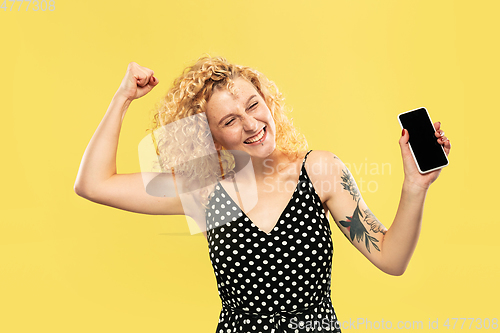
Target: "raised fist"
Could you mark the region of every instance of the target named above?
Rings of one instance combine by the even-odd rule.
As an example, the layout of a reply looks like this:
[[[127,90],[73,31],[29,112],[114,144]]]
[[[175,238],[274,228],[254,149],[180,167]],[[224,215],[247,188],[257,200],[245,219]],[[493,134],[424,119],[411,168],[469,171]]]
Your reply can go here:
[[[154,77],[154,73],[151,69],[141,66],[134,62],[130,62],[128,66],[126,74],[122,81],[120,86],[118,89],[117,94],[121,94],[131,101],[138,98],[142,97],[148,93],[159,83],[158,79]]]

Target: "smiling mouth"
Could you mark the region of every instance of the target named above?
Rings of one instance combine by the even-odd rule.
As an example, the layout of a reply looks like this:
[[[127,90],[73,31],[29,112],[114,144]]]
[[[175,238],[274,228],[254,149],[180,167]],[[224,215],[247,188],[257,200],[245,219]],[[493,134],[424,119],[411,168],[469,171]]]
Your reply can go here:
[[[251,139],[247,139],[247,140],[243,142],[246,144],[250,144],[260,142],[266,135],[266,130],[267,126],[264,126],[264,127],[259,134],[258,134]]]

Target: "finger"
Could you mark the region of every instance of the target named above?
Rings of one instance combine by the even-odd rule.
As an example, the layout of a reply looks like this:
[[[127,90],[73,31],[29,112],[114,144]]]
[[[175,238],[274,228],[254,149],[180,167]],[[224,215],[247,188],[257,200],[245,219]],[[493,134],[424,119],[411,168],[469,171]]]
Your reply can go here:
[[[143,78],[143,74],[140,70],[140,66],[136,63],[134,62],[130,62],[128,66],[127,71],[134,79],[136,83],[139,81]]]
[[[444,149],[447,156],[449,155],[451,148],[451,144],[450,140],[447,140],[444,145]]]
[[[447,141],[448,141],[448,138],[445,136],[441,136],[443,137],[438,138],[438,143],[442,145]]]
[[[406,129],[402,129],[402,134],[399,140],[399,143],[401,151],[404,157],[410,153],[409,148],[409,143],[408,145],[409,139],[409,133]]]
[[[145,86],[144,87],[140,87],[139,90],[140,90],[142,95],[144,95],[150,92],[158,83],[159,82],[157,78],[153,76],[152,75],[149,79],[149,80]]]
[[[410,148],[409,143],[410,134],[408,130],[404,129],[403,128],[402,133],[402,134],[399,140],[399,142],[403,164],[403,169],[404,167],[405,172],[412,172],[417,169],[416,168],[415,162],[414,162]]]
[[[150,85],[152,82],[152,78],[154,75],[154,71],[150,69],[145,67],[141,67],[141,71],[142,70],[144,74],[144,78],[143,82],[140,82],[144,85],[142,86]]]
[[[136,85],[139,86],[144,86],[145,79],[145,75],[142,73],[136,72],[138,73],[134,73],[133,76],[134,77],[136,81]]]
[[[150,74],[152,71],[143,67],[139,66],[140,67],[136,68],[135,67],[134,76],[137,80],[137,85],[143,87],[147,85],[149,83],[150,79]]]
[[[440,129],[435,132],[435,136],[439,138],[444,136],[444,131]]]
[[[402,134],[399,140],[399,143],[401,147],[402,147],[408,143],[409,139],[409,134],[407,130],[406,129],[402,129]]]
[[[150,84],[154,86],[158,84],[158,82],[159,82],[157,78],[153,76],[151,76],[151,79],[149,83]]]
[[[438,143],[442,145],[447,156],[448,156],[449,153],[451,149],[451,144],[449,139],[445,137],[444,138],[440,138],[438,139]]]
[[[149,73],[146,78],[145,83],[145,85],[148,85],[154,87],[158,82],[158,81],[154,76],[154,72],[152,70],[148,70],[149,72]]]
[[[436,131],[438,131],[440,129],[441,123],[439,122],[437,122],[433,124]]]
[[[155,76],[154,78],[154,74],[151,70],[151,74],[148,77],[147,85],[152,87],[156,86],[158,84],[158,80]]]
[[[143,87],[147,85],[149,80],[149,79],[146,73],[142,72],[138,75],[139,78],[137,82],[137,85]]]

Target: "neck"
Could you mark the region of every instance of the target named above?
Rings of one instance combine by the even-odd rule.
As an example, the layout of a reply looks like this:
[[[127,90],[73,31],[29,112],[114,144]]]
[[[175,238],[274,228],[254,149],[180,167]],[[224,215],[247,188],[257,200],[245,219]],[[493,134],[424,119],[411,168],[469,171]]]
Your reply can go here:
[[[261,158],[261,157],[252,156],[251,161],[256,181],[258,182],[262,181],[266,177],[273,177],[282,171],[290,162],[289,157],[278,149],[274,149],[272,153],[266,157]]]

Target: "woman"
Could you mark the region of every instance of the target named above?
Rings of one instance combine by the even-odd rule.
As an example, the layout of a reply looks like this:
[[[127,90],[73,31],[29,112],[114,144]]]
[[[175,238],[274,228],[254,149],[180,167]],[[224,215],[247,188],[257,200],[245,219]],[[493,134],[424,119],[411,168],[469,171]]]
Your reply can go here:
[[[365,204],[350,172],[337,156],[327,151],[307,151],[307,144],[285,115],[282,97],[275,85],[259,72],[247,67],[230,64],[224,58],[201,58],[178,78],[163,101],[157,105],[152,129],[157,130],[175,124],[180,126],[164,131],[161,137],[152,135],[156,145],[162,170],[177,168],[168,179],[176,188],[174,195],[151,195],[141,173],[116,174],[115,158],[121,122],[131,102],[145,95],[159,83],[153,71],[132,62],[103,119],[90,142],[84,155],[75,185],[75,193],[92,201],[118,208],[146,214],[188,215],[194,218],[208,241],[210,256],[223,306],[216,332],[292,332],[341,331],[330,298],[331,264],[333,249],[328,214],[332,215],[338,227],[361,253],[378,268],[391,275],[401,275],[406,269],[419,237],[424,201],[428,188],[439,176],[441,169],[423,175],[419,173],[408,146],[409,134],[404,130],[399,140],[405,175],[399,207],[392,226],[387,230]],[[435,123],[435,136],[448,156],[451,146],[439,124]],[[175,140],[175,133],[185,133],[192,129],[192,141],[186,144]],[[217,172],[212,162],[215,155],[221,167],[215,180],[206,182],[209,186],[199,185]],[[251,165],[253,172],[243,172],[245,165]],[[197,185],[181,190],[194,179]],[[196,158],[198,162],[190,165],[186,162]],[[215,148],[216,154],[210,154],[210,147]],[[238,179],[237,174],[246,174]],[[199,202],[198,206],[188,203]]]

